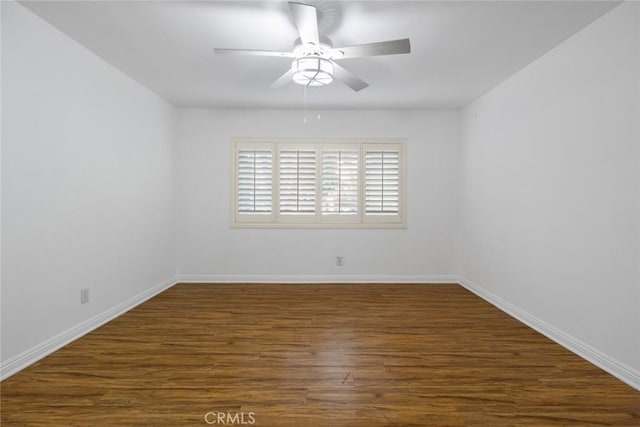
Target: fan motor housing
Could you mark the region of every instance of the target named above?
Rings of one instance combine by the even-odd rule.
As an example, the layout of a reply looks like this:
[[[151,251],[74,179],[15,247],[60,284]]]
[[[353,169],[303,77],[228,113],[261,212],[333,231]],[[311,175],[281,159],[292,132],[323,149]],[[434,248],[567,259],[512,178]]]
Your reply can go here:
[[[301,39],[299,38],[294,41],[294,45],[293,52],[297,59],[298,58],[309,56],[316,56],[324,58],[329,58],[329,52],[333,47],[333,43],[329,38],[323,37],[319,37],[320,45],[315,45],[310,43],[306,44],[306,45],[302,43]]]

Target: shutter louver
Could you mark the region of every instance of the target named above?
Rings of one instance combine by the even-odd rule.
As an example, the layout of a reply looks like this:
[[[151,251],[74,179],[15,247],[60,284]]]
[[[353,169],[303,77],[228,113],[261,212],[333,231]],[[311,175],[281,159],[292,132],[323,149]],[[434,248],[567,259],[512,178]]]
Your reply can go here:
[[[242,214],[271,214],[272,210],[272,152],[269,150],[241,150],[238,152],[237,191],[237,204],[238,212]]]
[[[364,207],[365,214],[372,215],[397,215],[399,211],[400,195],[400,158],[398,151],[365,151],[365,174]]]
[[[279,209],[281,214],[311,215],[315,214],[316,208],[316,154],[315,150],[280,150],[279,167]]]
[[[322,153],[322,214],[335,215],[356,215],[358,211],[358,162],[359,153],[355,150],[327,150]]]

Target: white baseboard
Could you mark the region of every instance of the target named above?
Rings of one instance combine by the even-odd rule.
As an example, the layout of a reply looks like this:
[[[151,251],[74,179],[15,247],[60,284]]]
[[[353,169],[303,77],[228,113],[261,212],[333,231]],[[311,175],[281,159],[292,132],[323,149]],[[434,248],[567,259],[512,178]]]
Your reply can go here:
[[[640,371],[636,370],[579,340],[536,317],[469,280],[458,276],[457,282],[472,292],[513,317],[559,344],[634,388],[640,391]]]
[[[176,283],[176,278],[172,277],[159,284],[132,297],[114,307],[83,322],[43,342],[24,352],[5,361],[0,367],[0,381],[5,379],[34,363],[66,345],[121,315],[158,294],[171,287]]]
[[[177,275],[177,283],[298,283],[302,284],[313,283],[409,283],[414,284],[458,283],[457,277],[450,275],[223,275],[206,274],[202,275]]]

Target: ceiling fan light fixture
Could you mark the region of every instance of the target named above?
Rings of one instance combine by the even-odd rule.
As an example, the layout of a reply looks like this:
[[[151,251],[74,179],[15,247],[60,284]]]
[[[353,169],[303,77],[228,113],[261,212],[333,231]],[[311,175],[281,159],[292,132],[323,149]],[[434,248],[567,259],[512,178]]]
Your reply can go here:
[[[342,82],[356,92],[366,88],[369,84],[334,61],[346,58],[352,58],[402,54],[411,53],[409,38],[356,45],[338,48],[334,48],[331,40],[320,35],[318,31],[318,12],[315,6],[296,2],[288,2],[296,28],[300,37],[294,41],[293,50],[288,52],[248,49],[215,49],[216,54],[263,56],[294,58],[291,67],[275,81],[271,84],[272,88],[283,87],[292,80],[298,84],[306,86],[325,86],[331,84],[335,79]]]
[[[292,66],[294,72],[293,77],[293,81],[304,86],[325,86],[329,84],[333,81],[333,76],[334,68],[332,62],[328,59],[318,56],[304,56],[293,61]]]

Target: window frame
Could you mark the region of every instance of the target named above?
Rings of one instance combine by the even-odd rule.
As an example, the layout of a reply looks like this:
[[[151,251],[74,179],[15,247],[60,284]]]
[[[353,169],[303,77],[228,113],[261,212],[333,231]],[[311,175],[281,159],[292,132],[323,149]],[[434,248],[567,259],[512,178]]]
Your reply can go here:
[[[406,228],[406,208],[407,204],[406,181],[406,139],[402,138],[231,138],[230,228],[319,228],[332,229],[349,228],[353,229],[364,228]],[[353,215],[322,215],[322,169],[323,151],[339,149],[353,149],[356,148],[358,153],[357,194],[357,213]],[[316,168],[315,181],[315,212],[311,214],[289,214],[280,212],[280,153],[287,150],[315,150]],[[371,151],[380,150],[388,150],[397,151],[399,156],[399,191],[398,214],[365,214],[365,156],[367,149]],[[272,189],[271,214],[255,214],[239,213],[237,203],[237,190],[239,153],[243,150],[265,150],[270,149],[272,154],[271,177]]]

